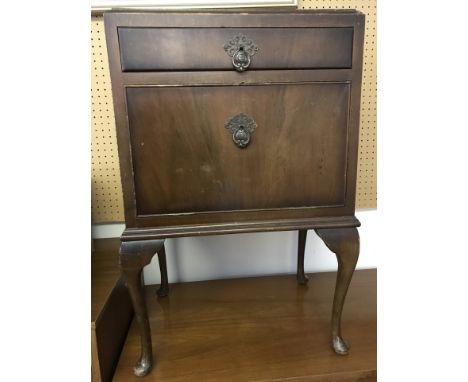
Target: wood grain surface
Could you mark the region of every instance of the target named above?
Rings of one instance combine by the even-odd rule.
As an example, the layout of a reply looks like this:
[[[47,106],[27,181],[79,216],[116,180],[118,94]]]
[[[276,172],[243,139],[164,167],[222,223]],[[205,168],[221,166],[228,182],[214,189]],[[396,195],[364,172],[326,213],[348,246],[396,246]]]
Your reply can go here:
[[[159,299],[155,298],[155,286],[146,287],[146,297],[149,311],[155,357],[155,368],[144,380],[159,382],[205,381],[209,382],[232,381],[361,381],[376,381],[376,270],[357,270],[350,287],[343,315],[343,336],[351,346],[349,356],[337,356],[329,345],[330,321],[336,273],[311,274],[308,285],[298,285],[295,275],[278,276],[172,284],[169,298]],[[114,376],[115,382],[142,381],[133,375],[132,367],[140,352],[140,344],[136,327],[133,323]]]
[[[127,100],[138,215],[191,212],[318,206],[345,206],[349,103],[350,83],[304,83],[299,84],[250,86],[142,87],[127,88]],[[257,123],[248,146],[242,149],[236,146],[229,131],[224,126],[229,119],[243,111]]]
[[[351,68],[352,52],[353,28],[208,28],[204,29],[192,28],[119,28],[119,37],[123,71],[176,70],[232,70],[232,64],[230,58],[223,49],[224,45],[240,33],[254,43],[259,49],[258,53],[253,57],[249,70],[278,68],[293,68],[297,69],[306,68]]]
[[[117,283],[120,278],[120,272],[118,260],[118,250],[120,243],[120,239],[116,238],[114,239],[94,240],[94,250],[91,256],[91,321],[96,321],[105,304]]]

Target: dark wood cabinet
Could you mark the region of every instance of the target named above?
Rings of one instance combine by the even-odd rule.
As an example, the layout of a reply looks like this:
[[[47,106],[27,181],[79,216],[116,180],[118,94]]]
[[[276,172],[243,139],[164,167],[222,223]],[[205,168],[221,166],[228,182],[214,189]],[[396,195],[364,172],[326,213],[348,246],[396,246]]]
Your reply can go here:
[[[142,356],[135,369],[137,375],[148,374],[152,363],[150,330],[140,283],[141,269],[158,252],[163,279],[159,295],[166,295],[168,290],[163,239],[170,237],[264,231],[299,230],[298,281],[304,284],[303,258],[307,229],[314,229],[339,259],[339,271],[332,322],[333,347],[338,354],[346,354],[347,348],[340,334],[341,309],[359,253],[358,220],[354,217],[364,22],[364,14],[351,10],[329,11],[267,11],[251,10],[246,12],[222,11],[130,13],[111,12],[104,15],[110,64],[125,207],[126,228],[121,239],[121,267],[131,294],[142,337]]]

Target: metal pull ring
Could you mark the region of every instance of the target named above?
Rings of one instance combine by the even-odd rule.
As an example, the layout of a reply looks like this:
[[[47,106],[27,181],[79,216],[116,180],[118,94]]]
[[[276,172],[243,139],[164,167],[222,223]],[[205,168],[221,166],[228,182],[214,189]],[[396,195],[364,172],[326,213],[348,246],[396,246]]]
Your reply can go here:
[[[245,148],[250,142],[251,137],[251,133],[256,129],[257,125],[253,119],[244,113],[239,113],[231,118],[227,121],[224,127],[231,132],[234,143],[240,148]]]
[[[224,45],[224,49],[228,55],[232,58],[232,63],[235,69],[240,72],[245,71],[250,65],[251,61],[251,57],[257,53],[259,49],[252,41],[242,34],[237,34],[234,38]]]

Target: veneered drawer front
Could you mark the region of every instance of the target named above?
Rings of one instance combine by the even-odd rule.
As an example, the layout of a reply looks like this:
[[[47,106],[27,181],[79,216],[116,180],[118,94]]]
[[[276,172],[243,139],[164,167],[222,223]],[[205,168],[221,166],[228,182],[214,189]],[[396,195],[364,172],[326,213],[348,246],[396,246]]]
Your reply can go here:
[[[225,86],[165,87],[128,87],[126,93],[135,187],[137,215],[141,216],[158,214],[305,207],[337,207],[345,204],[348,123],[350,83],[315,83]],[[257,125],[246,148],[240,148],[234,143],[232,133],[224,127],[228,120],[239,113],[244,113],[253,119]]]
[[[263,69],[281,69],[350,68],[352,61],[353,28],[346,27],[340,28],[185,28],[144,28],[120,27],[118,30],[122,71],[180,71],[203,70],[233,70],[232,58],[225,51],[224,46],[237,35],[241,34],[254,43],[258,48],[258,52],[251,57],[251,62],[248,70]]]

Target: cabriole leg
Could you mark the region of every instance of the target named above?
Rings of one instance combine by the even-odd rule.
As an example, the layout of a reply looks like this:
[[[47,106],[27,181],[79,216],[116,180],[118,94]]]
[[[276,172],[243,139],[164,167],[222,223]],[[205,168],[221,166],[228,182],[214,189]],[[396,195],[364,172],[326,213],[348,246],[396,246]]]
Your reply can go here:
[[[298,243],[297,266],[297,280],[299,284],[306,284],[308,281],[308,277],[305,275],[304,270],[304,263],[305,249],[307,233],[307,230],[299,230],[298,233]]]
[[[341,319],[344,302],[353,273],[355,269],[359,254],[359,235],[356,228],[341,228],[339,229],[316,229],[316,232],[330,250],[335,253],[338,261],[338,271],[333,305],[332,318],[332,347],[337,354],[344,355],[348,353],[349,347],[343,339],[341,335]]]
[[[164,297],[168,295],[169,293],[168,277],[167,272],[167,268],[166,259],[165,248],[163,244],[163,247],[157,252],[158,256],[159,265],[161,278],[161,282],[160,287],[157,291],[157,295],[160,297]]]
[[[140,333],[141,345],[141,353],[139,359],[134,367],[134,373],[138,376],[144,376],[148,374],[152,367],[153,358],[152,355],[152,345],[150,328],[141,275],[144,266],[150,263],[152,258],[156,252],[161,252],[165,241],[157,240],[150,240],[144,241],[122,242],[120,248],[120,265],[123,278],[127,286],[133,306]]]

